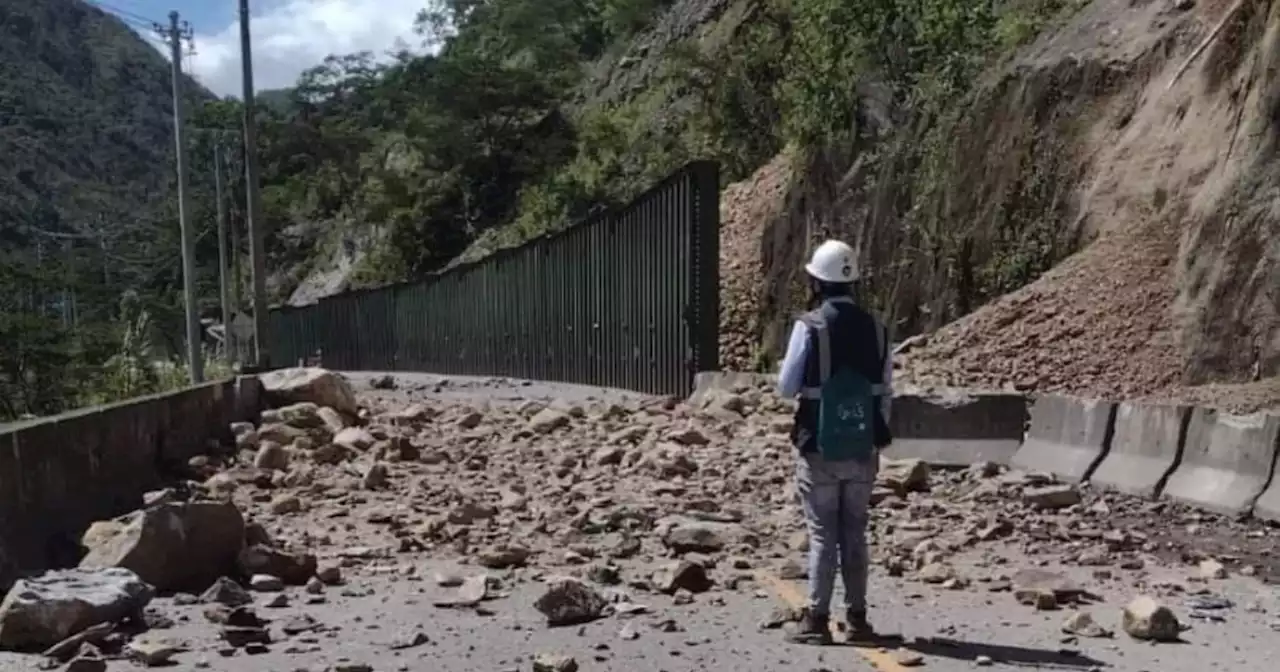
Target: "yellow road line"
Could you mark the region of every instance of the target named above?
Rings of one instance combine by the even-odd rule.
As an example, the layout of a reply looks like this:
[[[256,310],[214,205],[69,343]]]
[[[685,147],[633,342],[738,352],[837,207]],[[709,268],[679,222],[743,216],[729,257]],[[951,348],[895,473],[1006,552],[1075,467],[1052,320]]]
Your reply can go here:
[[[798,609],[805,606],[806,598],[795,584],[784,580],[767,571],[760,571],[756,573],[761,583],[769,585],[779,597],[792,608]],[[908,672],[907,668],[900,664],[893,655],[878,647],[850,644],[864,659],[883,672]],[[836,624],[832,621],[831,626],[833,634],[837,634]]]

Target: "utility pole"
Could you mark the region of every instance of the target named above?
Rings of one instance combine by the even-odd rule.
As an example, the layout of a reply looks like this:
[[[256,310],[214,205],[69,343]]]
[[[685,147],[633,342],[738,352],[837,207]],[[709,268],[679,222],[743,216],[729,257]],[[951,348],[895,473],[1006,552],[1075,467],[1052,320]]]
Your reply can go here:
[[[223,356],[230,363],[234,363],[235,358],[232,343],[233,336],[230,329],[231,310],[228,281],[228,261],[226,205],[223,193],[223,174],[221,150],[221,135],[215,135],[213,142],[217,228],[219,256],[219,272],[221,315],[223,328]]]
[[[201,384],[204,379],[201,332],[197,306],[194,257],[195,253],[194,233],[191,229],[189,218],[187,149],[183,132],[184,114],[182,94],[182,39],[191,40],[192,32],[189,24],[180,24],[178,11],[169,13],[170,26],[156,26],[157,30],[169,43],[171,51],[171,59],[174,129],[181,238],[184,298],[186,317],[186,335],[189,372],[192,384]]]
[[[239,0],[239,19],[242,57],[246,194],[246,216],[249,239],[250,260],[252,271],[252,300],[255,365],[257,370],[264,370],[270,367],[270,358],[268,348],[268,310],[266,296],[265,234],[260,201],[256,131],[256,110],[254,92],[252,59],[250,41],[250,18],[248,0]]]
[[[243,309],[243,304],[241,288],[242,284],[241,262],[242,258],[240,240],[240,231],[239,220],[229,214],[229,230],[231,257],[230,262],[231,290],[231,304],[234,308],[232,314],[239,314]],[[243,366],[246,360],[244,355],[245,345],[240,338],[236,338],[234,342],[235,348],[235,361]]]

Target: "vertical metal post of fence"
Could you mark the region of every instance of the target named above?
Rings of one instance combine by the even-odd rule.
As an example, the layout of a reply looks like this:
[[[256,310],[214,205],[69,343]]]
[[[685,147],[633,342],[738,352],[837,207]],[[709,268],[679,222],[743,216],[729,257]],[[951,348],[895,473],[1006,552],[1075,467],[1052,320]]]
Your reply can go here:
[[[693,309],[692,321],[694,330],[691,339],[693,350],[693,370],[690,374],[688,384],[691,392],[693,375],[702,371],[711,371],[719,369],[719,316],[720,312],[719,243],[719,165],[708,160],[692,164],[695,199],[695,223],[692,231],[691,254],[692,299]]]

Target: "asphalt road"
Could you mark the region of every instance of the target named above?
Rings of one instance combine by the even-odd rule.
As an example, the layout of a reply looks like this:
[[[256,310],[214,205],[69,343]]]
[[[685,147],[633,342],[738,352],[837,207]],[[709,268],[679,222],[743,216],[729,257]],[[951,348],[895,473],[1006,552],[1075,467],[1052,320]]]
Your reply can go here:
[[[1010,543],[964,552],[951,560],[970,584],[951,589],[888,576],[878,567],[872,572],[871,617],[881,631],[901,635],[901,642],[863,649],[849,646],[809,647],[784,643],[781,630],[760,628],[778,607],[799,602],[803,584],[777,579],[773,569],[785,561],[804,561],[798,554],[757,559],[756,579],[698,595],[691,604],[679,604],[671,597],[622,586],[632,602],[647,606],[647,612],[629,617],[611,616],[580,626],[550,628],[534,607],[545,573],[580,571],[569,567],[493,571],[421,553],[393,553],[346,563],[346,585],[326,588],[322,603],[298,588],[287,588],[283,606],[266,606],[275,595],[257,594],[257,614],[272,620],[273,643],[262,654],[233,653],[218,640],[218,628],[204,619],[202,605],[183,605],[171,598],[156,599],[152,608],[156,623],[173,623],[150,633],[183,646],[175,668],[236,672],[286,671],[341,672],[433,669],[454,672],[498,672],[533,669],[533,658],[541,653],[571,656],[583,672],[676,672],[867,671],[901,672],[916,654],[925,669],[955,672],[982,667],[1007,670],[1031,667],[1072,670],[1114,669],[1129,672],[1203,672],[1207,670],[1265,670],[1273,662],[1280,629],[1280,592],[1248,577],[1201,580],[1194,566],[1153,560],[1137,569],[1046,565],[1035,548]],[[567,385],[396,373],[397,390],[369,390],[373,374],[350,374],[363,395],[393,404],[428,395],[495,403],[555,398],[573,402],[634,396],[629,393]],[[1117,634],[1109,638],[1077,638],[1061,630],[1070,610],[1039,611],[1018,603],[1012,594],[989,589],[998,580],[1031,567],[1065,574],[1098,598],[1095,604],[1080,607]],[[1122,606],[1139,593],[1157,595],[1189,626],[1180,643],[1154,644],[1132,640],[1119,627]],[[474,609],[442,608],[434,605],[456,591],[436,584],[436,574],[467,576],[480,573],[498,577],[497,597]],[[386,529],[367,526],[355,514],[342,526],[351,543],[388,544]],[[0,671],[32,669],[34,658],[0,654]],[[649,568],[624,564],[622,582],[645,575]],[[1197,609],[1207,598],[1230,601],[1224,609]],[[112,660],[108,670],[136,669],[130,661]],[[329,558],[344,551],[345,542],[321,550]],[[722,580],[730,571],[722,567],[712,572]]]

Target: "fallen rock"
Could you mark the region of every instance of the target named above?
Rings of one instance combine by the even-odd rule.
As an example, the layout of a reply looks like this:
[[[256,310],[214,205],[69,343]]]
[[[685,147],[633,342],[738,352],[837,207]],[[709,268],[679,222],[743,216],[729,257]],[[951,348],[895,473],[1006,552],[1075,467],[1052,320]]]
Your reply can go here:
[[[926,565],[919,570],[917,577],[921,581],[928,584],[941,584],[954,578],[955,576],[955,570],[948,564],[939,562],[935,562]]]
[[[697,446],[705,446],[711,442],[702,431],[695,427],[689,426],[671,432],[667,437],[667,439],[679,445],[692,447]]]
[[[291,368],[264,373],[259,377],[266,400],[274,406],[280,406],[305,402],[310,402],[320,406],[328,406],[341,413],[355,417],[358,412],[358,405],[354,391],[347,380],[334,372],[319,368]]]
[[[326,429],[331,433],[336,434],[349,426],[349,424],[343,416],[332,408],[328,407],[320,407],[318,411],[318,415],[322,420]]]
[[[373,490],[385,487],[389,483],[390,474],[388,466],[382,462],[375,462],[368,465],[364,471],[361,478],[361,487],[366,490]]]
[[[677,525],[669,529],[662,540],[665,545],[678,553],[714,553],[723,549],[726,544],[725,540],[717,529],[710,524],[690,523]]]
[[[460,602],[472,605],[477,604],[486,599],[489,595],[489,590],[490,578],[484,575],[477,575],[466,578],[458,590],[458,598]]]
[[[221,577],[200,595],[199,601],[208,604],[219,604],[231,607],[235,607],[251,603],[253,598],[246,590],[230,578]]]
[[[375,444],[377,440],[371,433],[364,429],[359,427],[350,427],[339,432],[333,437],[332,443],[343,447],[362,452],[367,450]]]
[[[1035,508],[1048,510],[1065,508],[1080,503],[1081,497],[1079,492],[1074,486],[1064,484],[1060,485],[1050,485],[1026,490],[1023,495],[1024,502]]]
[[[333,465],[338,464],[351,458],[354,454],[351,449],[331,443],[320,446],[313,451],[311,455],[313,461],[318,464],[327,465]]]
[[[1220,562],[1211,558],[1200,561],[1198,568],[1200,577],[1204,579],[1225,579],[1228,574],[1224,565]]]
[[[316,571],[316,577],[323,583],[327,585],[340,585],[343,581],[343,577],[341,567],[336,564],[327,564],[319,567]]]
[[[267,628],[246,626],[229,626],[221,627],[219,634],[221,638],[233,647],[242,648],[257,644],[268,644],[272,641]]]
[[[553,627],[584,623],[600,618],[607,604],[606,600],[592,588],[578,579],[567,577],[557,577],[550,580],[543,595],[535,603],[535,608],[546,617],[548,625]]]
[[[524,547],[512,545],[505,545],[483,550],[476,554],[475,559],[477,564],[490,569],[503,569],[524,566],[532,554],[531,550]]]
[[[682,589],[694,593],[700,593],[709,590],[711,586],[711,582],[703,565],[686,560],[670,563],[654,573],[652,580],[655,589],[666,594],[673,594]]]
[[[255,457],[254,466],[259,469],[284,471],[288,469],[290,460],[289,454],[282,445],[273,441],[262,441]]]
[[[55,644],[44,651],[42,655],[47,658],[64,662],[81,651],[85,649],[85,644],[96,646],[115,630],[116,624],[112,622],[104,622],[89,627]]]
[[[1181,624],[1172,610],[1150,597],[1140,596],[1133,599],[1122,611],[1122,626],[1125,632],[1135,639],[1168,642],[1178,641],[1181,630]]]
[[[284,589],[284,582],[278,577],[267,574],[254,574],[250,580],[250,587],[254,590],[260,592],[278,592]]]
[[[548,408],[540,411],[530,419],[529,424],[534,431],[545,434],[568,425],[571,417],[567,414],[553,409]]]
[[[1055,593],[1049,590],[1037,588],[1015,590],[1015,599],[1021,604],[1035,607],[1038,610],[1053,610],[1058,608],[1058,601]]]
[[[536,655],[533,661],[533,672],[576,672],[579,668],[577,661],[572,657],[566,655],[541,653]]]
[[[258,442],[268,442],[281,445],[290,445],[297,441],[310,438],[307,431],[284,423],[263,424],[257,431]]]
[[[917,652],[904,648],[900,648],[895,653],[895,659],[898,665],[905,667],[917,667],[924,665],[924,659],[922,655]]]
[[[131,570],[119,567],[89,569],[82,568],[50,571],[38,577],[18,580],[0,603],[0,649],[19,650],[44,649],[97,624],[112,623],[139,616],[155,594],[155,590]]]
[[[877,484],[891,489],[900,494],[928,489],[931,468],[927,462],[919,459],[903,459],[897,460],[882,458],[877,475]]]
[[[125,648],[125,652],[128,657],[145,667],[154,667],[167,665],[171,663],[173,657],[182,651],[182,647],[162,639],[146,637],[130,640]]]
[[[1066,603],[1075,601],[1087,592],[1084,589],[1062,574],[1034,568],[1017,571],[1012,578],[1012,588],[1016,591],[1043,592],[1052,594],[1058,603]]]
[[[249,575],[267,575],[278,578],[284,583],[291,585],[303,585],[317,573],[317,557],[308,553],[296,553],[261,544],[256,544],[243,549],[236,560],[242,573]]]
[[[320,414],[320,408],[317,404],[310,402],[303,402],[272,409],[263,410],[260,416],[260,424],[283,423],[302,429],[313,429],[325,426],[325,421]]]
[[[1093,638],[1102,638],[1111,637],[1113,633],[1099,625],[1089,612],[1077,612],[1072,614],[1067,618],[1062,627],[1063,632],[1079,636]]]
[[[278,515],[286,515],[299,512],[303,509],[303,505],[302,501],[298,496],[289,494],[282,494],[273,498],[269,504],[269,508],[272,513]]]
[[[182,590],[202,591],[220,577],[232,573],[244,542],[246,526],[241,511],[231,502],[194,501],[183,503],[167,503],[131,513],[118,519],[94,523],[83,537],[82,544],[89,550],[78,566],[88,569],[118,567],[131,570],[144,581],[162,592]]]

